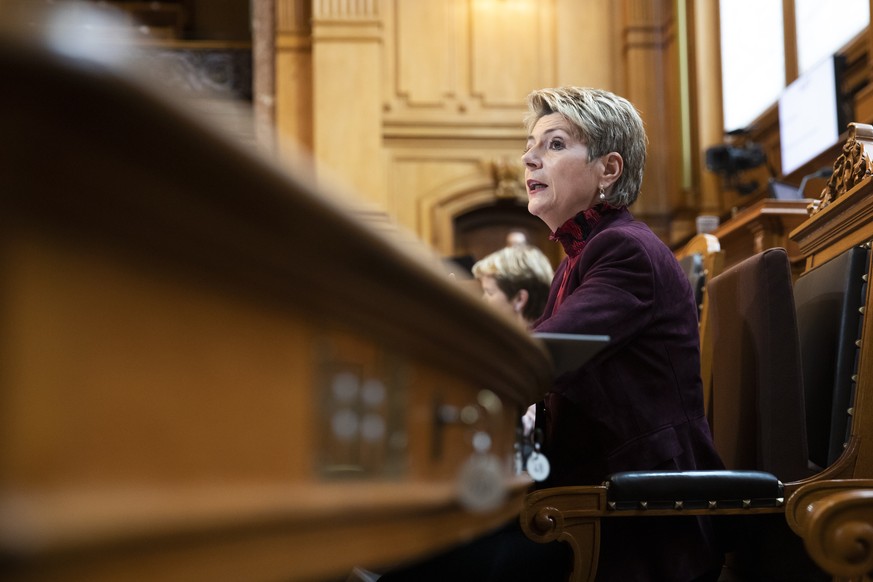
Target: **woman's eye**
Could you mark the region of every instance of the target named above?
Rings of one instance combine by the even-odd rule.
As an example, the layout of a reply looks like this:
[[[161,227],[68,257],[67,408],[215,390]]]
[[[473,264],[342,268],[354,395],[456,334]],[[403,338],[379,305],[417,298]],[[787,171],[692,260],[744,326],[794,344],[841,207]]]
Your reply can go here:
[[[562,141],[558,140],[552,140],[549,144],[549,148],[553,150],[559,150],[564,148],[564,145]]]

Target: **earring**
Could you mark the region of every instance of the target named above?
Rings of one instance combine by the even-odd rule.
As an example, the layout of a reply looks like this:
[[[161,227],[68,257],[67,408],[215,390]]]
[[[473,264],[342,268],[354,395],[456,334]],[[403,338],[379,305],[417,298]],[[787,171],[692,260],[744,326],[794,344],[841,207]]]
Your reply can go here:
[[[601,201],[605,201],[606,200],[606,196],[603,187],[600,187],[599,192],[599,198]]]

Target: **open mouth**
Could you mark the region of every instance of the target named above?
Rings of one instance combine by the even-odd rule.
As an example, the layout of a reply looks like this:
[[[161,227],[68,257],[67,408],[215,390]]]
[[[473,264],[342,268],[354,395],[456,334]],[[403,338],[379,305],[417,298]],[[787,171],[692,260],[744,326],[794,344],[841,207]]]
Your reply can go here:
[[[529,193],[534,194],[546,188],[547,186],[546,184],[533,180],[528,180],[526,184]]]

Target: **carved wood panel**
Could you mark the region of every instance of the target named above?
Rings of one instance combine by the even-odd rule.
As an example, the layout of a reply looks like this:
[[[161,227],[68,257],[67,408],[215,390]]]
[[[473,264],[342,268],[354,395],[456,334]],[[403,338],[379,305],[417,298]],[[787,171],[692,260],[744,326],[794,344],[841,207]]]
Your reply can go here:
[[[486,2],[481,0],[469,3],[471,43],[469,59],[471,64],[471,95],[480,101],[484,107],[517,107],[531,89],[553,84],[555,55],[557,51],[553,2],[532,2],[521,0],[502,0]],[[494,54],[504,55],[499,67],[494,65]]]
[[[401,0],[384,0],[385,10],[380,14],[384,27],[383,92],[385,119],[387,123],[429,123],[436,122],[467,123],[471,120],[519,124],[525,96],[533,88],[556,84],[556,24],[554,0],[446,0],[442,2],[405,2]]]

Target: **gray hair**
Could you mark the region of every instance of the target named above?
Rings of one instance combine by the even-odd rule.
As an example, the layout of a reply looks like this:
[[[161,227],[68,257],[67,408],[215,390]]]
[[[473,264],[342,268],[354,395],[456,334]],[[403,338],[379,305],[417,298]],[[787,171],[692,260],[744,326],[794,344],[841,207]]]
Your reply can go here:
[[[629,206],[636,200],[640,192],[646,158],[647,139],[643,122],[636,108],[626,99],[607,91],[580,87],[563,87],[535,90],[527,96],[528,110],[524,121],[529,134],[540,117],[558,112],[573,125],[576,131],[575,137],[585,141],[589,149],[589,161],[612,152],[620,153],[624,163],[622,175],[607,194],[606,202],[614,206]]]

